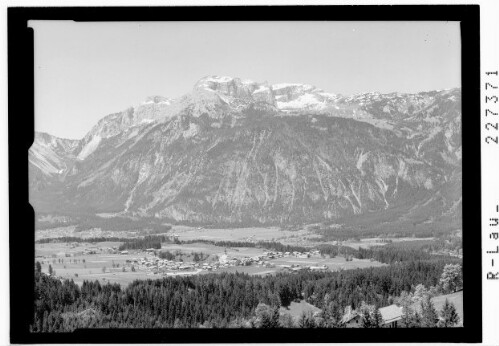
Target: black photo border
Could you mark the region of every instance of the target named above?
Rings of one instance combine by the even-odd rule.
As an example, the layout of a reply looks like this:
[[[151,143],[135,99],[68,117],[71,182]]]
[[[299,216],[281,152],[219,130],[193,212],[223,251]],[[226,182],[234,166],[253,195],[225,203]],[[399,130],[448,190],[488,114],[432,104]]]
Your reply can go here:
[[[356,342],[457,342],[476,343],[482,340],[481,196],[480,153],[480,28],[479,5],[389,5],[329,6],[247,6],[167,7],[8,7],[8,115],[10,271],[10,337],[12,343],[237,343],[313,343]],[[29,327],[33,314],[34,250],[34,212],[28,201],[28,150],[34,140],[34,92],[33,31],[28,25],[28,20],[123,21],[292,21],[459,21],[461,26],[462,58],[462,113],[463,241],[464,313],[466,320],[463,328],[439,329],[299,329],[279,329],[275,330],[247,329],[101,329],[78,330],[73,333],[29,333]]]

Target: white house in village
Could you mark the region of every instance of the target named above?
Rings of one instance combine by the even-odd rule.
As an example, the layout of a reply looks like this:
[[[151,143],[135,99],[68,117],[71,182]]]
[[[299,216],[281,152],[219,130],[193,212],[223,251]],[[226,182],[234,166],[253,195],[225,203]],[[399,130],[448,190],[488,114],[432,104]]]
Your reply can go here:
[[[223,254],[219,256],[219,261],[221,264],[225,264],[227,263],[229,259],[227,254]]]

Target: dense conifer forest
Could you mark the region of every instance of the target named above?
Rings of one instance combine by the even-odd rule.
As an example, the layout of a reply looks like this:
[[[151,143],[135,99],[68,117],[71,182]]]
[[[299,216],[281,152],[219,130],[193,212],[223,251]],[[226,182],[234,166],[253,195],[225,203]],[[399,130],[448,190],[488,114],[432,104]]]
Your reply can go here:
[[[345,312],[350,310],[367,311],[366,305],[376,308],[391,304],[401,296],[407,295],[417,284],[434,289],[441,284],[446,261],[439,257],[430,260],[406,261],[383,267],[327,272],[312,272],[305,270],[299,272],[265,277],[236,273],[225,273],[135,281],[126,287],[115,284],[102,284],[97,281],[91,282],[85,281],[80,288],[71,280],[62,280],[48,276],[36,269],[34,321],[31,328],[33,332],[67,332],[79,328],[97,327],[114,328],[176,328],[211,327],[221,328],[240,327],[338,327]],[[295,300],[304,300],[323,310],[319,317],[302,315],[297,323],[277,312],[279,307],[288,305]],[[452,316],[452,311],[446,314]]]

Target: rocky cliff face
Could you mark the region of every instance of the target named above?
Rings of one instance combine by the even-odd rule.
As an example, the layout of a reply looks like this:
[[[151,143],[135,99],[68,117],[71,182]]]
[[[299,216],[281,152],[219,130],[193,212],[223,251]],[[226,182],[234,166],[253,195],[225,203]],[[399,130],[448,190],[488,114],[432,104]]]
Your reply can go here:
[[[259,83],[227,77],[206,77],[198,82],[191,93],[175,100],[153,96],[139,106],[105,117],[80,141],[61,140],[45,134],[39,135],[30,151],[30,174],[32,187],[31,202],[38,211],[63,211],[108,212],[132,216],[152,216],[160,219],[217,224],[274,224],[331,221],[369,214],[389,215],[393,210],[404,211],[396,218],[414,216],[422,223],[460,215],[461,191],[461,103],[459,89],[413,94],[362,94],[349,97],[331,94],[309,85]]]

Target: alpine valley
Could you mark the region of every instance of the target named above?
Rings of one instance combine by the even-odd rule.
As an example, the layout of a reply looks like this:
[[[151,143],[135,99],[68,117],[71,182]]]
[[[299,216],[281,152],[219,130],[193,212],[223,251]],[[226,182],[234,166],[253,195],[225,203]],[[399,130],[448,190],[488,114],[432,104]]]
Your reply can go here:
[[[329,93],[311,85],[258,83],[238,78],[211,76],[198,81],[191,92],[177,99],[156,96],[148,98],[141,104],[104,117],[80,140],[61,139],[46,133],[37,133],[29,154],[30,202],[37,213],[63,216],[86,215],[155,220],[159,223],[171,223],[227,226],[288,225],[321,223],[359,230],[397,230],[411,233],[452,231],[461,228],[461,89],[455,89],[408,94],[398,93],[382,94],[374,92],[346,96]]]

